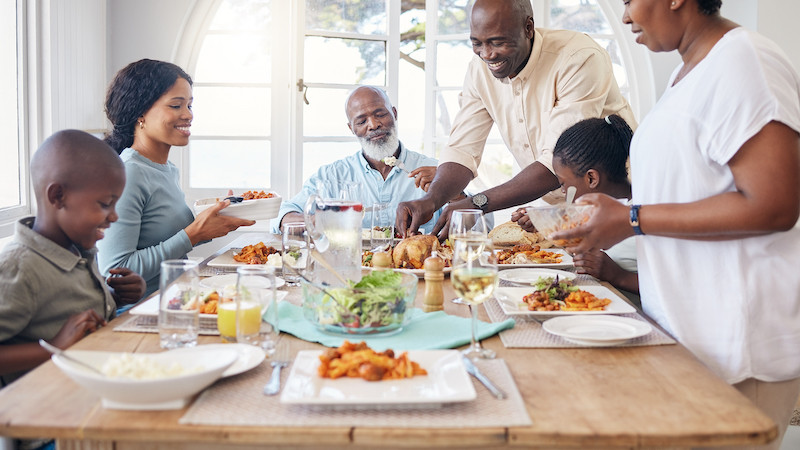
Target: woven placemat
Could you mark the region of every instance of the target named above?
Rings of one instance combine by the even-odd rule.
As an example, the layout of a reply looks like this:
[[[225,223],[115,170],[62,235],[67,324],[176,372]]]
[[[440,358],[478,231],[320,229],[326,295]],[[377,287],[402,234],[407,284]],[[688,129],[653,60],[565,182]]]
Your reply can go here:
[[[128,332],[158,333],[157,316],[137,315],[132,315],[127,320],[114,327],[113,331]],[[212,319],[200,317],[200,326],[198,334],[203,335],[218,335],[220,334],[217,328],[216,319]]]
[[[382,405],[371,407],[312,407],[281,404],[279,395],[266,397],[261,392],[270,372],[269,364],[263,363],[249,372],[219,381],[200,395],[178,422],[182,424],[236,426],[279,426],[283,427],[334,426],[382,427],[403,428],[474,428],[478,423],[482,427],[528,426],[532,423],[512,376],[503,360],[483,360],[475,363],[486,375],[509,395],[505,400],[497,400],[481,385],[474,381],[477,397],[474,401],[448,404],[436,407],[414,407],[392,408]],[[290,370],[283,370],[282,383],[286,381]]]
[[[795,409],[793,412],[792,417],[790,421],[790,425],[796,426],[800,426],[800,409]]]
[[[515,326],[500,333],[501,340],[506,348],[589,348],[587,346],[571,342],[559,336],[551,334],[544,330],[540,322],[532,317],[505,315],[497,299],[493,298],[483,303],[491,322],[499,322],[514,318]],[[647,346],[676,344],[675,340],[654,326],[653,331],[648,334],[615,346]],[[576,285],[600,285],[596,279],[588,275],[579,274],[575,280]],[[630,313],[628,314],[617,314],[622,317],[627,317],[647,322],[639,313]],[[500,286],[520,286],[520,284],[510,283],[506,281],[501,281]]]

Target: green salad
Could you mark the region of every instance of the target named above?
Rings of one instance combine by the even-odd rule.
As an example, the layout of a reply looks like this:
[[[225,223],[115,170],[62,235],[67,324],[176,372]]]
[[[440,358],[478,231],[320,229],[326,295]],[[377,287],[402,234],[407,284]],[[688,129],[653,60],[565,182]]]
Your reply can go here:
[[[402,285],[403,274],[389,270],[371,272],[356,283],[350,282],[350,288],[331,288],[326,290],[332,295],[323,294],[319,312],[320,323],[324,320],[327,324],[352,328],[375,328],[402,324],[406,310],[406,287]]]
[[[537,281],[533,283],[533,285],[537,291],[542,291],[546,292],[551,300],[563,302],[564,299],[572,292],[579,290],[578,286],[574,286],[572,280],[560,280],[558,276],[553,277],[539,277]]]

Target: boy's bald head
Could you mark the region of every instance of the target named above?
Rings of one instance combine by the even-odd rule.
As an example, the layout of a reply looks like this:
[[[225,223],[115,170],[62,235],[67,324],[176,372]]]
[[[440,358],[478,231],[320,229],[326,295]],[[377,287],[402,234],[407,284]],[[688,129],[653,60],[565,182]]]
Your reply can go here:
[[[107,144],[101,140],[85,132],[77,130],[64,130],[55,133],[45,141],[34,154],[31,164],[31,175],[38,206],[42,207],[41,202],[45,200],[45,191],[50,184],[57,184],[70,189],[78,189],[91,182],[96,182],[100,177],[111,176],[124,176],[124,165],[116,152]]]

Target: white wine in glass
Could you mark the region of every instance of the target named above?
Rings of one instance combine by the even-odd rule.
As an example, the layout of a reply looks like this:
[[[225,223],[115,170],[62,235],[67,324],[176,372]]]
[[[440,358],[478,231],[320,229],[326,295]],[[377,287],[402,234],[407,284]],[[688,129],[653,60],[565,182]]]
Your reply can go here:
[[[455,248],[455,242],[458,240],[468,240],[483,239],[488,236],[488,229],[482,211],[478,209],[463,209],[453,211],[450,220],[450,225],[448,231],[448,238],[452,248]],[[451,301],[458,304],[469,304],[461,298],[457,297]]]
[[[451,281],[455,292],[466,302],[471,306],[471,346],[464,351],[465,355],[473,359],[481,358],[490,359],[495,357],[495,352],[489,349],[482,348],[477,338],[477,306],[492,297],[498,282],[496,261],[490,239],[484,237],[483,239],[457,240],[454,244],[453,269],[451,273]]]

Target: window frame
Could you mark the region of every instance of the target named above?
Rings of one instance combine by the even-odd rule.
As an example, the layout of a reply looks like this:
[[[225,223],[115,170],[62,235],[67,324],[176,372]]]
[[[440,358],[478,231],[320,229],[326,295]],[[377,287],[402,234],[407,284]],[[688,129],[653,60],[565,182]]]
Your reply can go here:
[[[37,29],[35,20],[29,20],[28,8],[26,0],[16,0],[16,38],[17,58],[16,62],[17,102],[17,143],[19,167],[18,172],[18,180],[20,192],[20,204],[15,206],[0,208],[0,236],[11,236],[14,231],[15,223],[24,217],[30,216],[34,211],[32,190],[30,186],[29,176],[30,158],[35,150],[29,148],[29,131],[29,122],[31,127],[35,127],[32,121],[27,121],[29,110],[36,111],[30,99],[34,97],[28,94],[28,85],[35,85],[36,71],[28,68],[28,64],[34,64],[35,58],[29,58],[28,49],[28,38],[35,42]],[[28,81],[29,74],[33,79]]]

